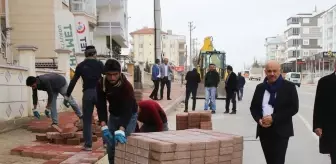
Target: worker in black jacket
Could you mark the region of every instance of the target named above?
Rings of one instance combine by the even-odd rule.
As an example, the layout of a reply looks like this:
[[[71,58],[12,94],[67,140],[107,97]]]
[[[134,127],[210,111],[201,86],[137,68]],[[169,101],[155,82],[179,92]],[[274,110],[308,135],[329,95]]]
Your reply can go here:
[[[200,78],[200,74],[198,73],[196,68],[195,67],[192,71],[188,71],[186,75],[185,80],[187,81],[186,85],[186,89],[185,106],[185,111],[183,112],[188,112],[188,101],[190,97],[190,94],[192,94],[193,103],[192,104],[192,109],[194,112],[196,105],[196,97],[198,85],[198,82],[199,84],[201,80]]]
[[[88,151],[92,151],[92,130],[91,126],[92,122],[92,116],[94,109],[94,107],[97,103],[97,93],[96,88],[98,81],[102,78],[103,70],[104,66],[102,62],[96,59],[97,52],[94,46],[87,46],[84,53],[86,58],[85,60],[77,65],[74,76],[71,81],[66,94],[69,98],[79,78],[81,77],[83,81],[83,96],[82,100],[83,112],[83,130],[84,146],[83,150]]]
[[[98,99],[97,110],[100,123],[102,127],[102,132],[104,140],[107,142],[107,150],[109,162],[110,164],[114,164],[115,146],[116,142],[122,143],[122,144],[127,142],[126,136],[127,136],[134,132],[137,122],[137,112],[138,108],[134,94],[133,86],[131,84],[121,72],[121,68],[120,63],[114,59],[110,59],[105,62],[104,71],[105,75],[100,81],[97,88],[98,92]],[[107,101],[109,105],[109,118],[108,120]]]
[[[231,101],[233,105],[231,114],[236,114],[236,95],[238,88],[237,76],[233,71],[233,69],[231,65],[227,66],[227,71],[228,75],[225,82],[226,98],[226,104],[225,109],[226,109],[224,113],[229,113],[230,101]]]
[[[35,77],[33,76],[29,76],[26,80],[26,85],[30,87],[32,87],[33,95],[33,106],[34,104],[33,112],[35,117],[40,118],[40,115],[37,109],[38,97],[38,93],[37,95],[38,90],[46,91],[48,95],[48,99],[45,111],[45,115],[49,118],[51,117],[52,121],[52,125],[58,125],[57,101],[58,94],[61,94],[67,101],[64,102],[67,107],[68,102],[80,119],[82,118],[82,114],[80,109],[73,97],[66,97],[66,94],[68,86],[67,82],[64,76],[54,73],[48,73],[50,74],[46,74]]]
[[[216,108],[216,101],[215,103],[216,98],[217,88],[220,81],[220,77],[218,71],[217,73],[215,64],[209,64],[209,71],[206,73],[205,78],[204,84],[205,86],[205,99],[204,110],[208,110],[209,105],[211,102],[211,109],[213,114],[215,114]]]

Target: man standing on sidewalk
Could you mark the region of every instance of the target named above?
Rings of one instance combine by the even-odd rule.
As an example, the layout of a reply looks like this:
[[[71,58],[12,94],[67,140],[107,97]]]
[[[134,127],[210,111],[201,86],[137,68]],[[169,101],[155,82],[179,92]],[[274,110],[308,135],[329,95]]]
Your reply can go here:
[[[242,76],[240,71],[238,74],[238,89],[237,93],[238,97],[238,101],[241,101],[243,97],[244,90],[244,86],[246,82],[245,79],[246,78]]]
[[[299,111],[299,105],[298,94],[295,85],[288,81],[283,79],[280,73],[280,64],[275,61],[269,61],[266,65],[265,71],[266,77],[263,83],[257,85],[251,102],[250,111],[253,118],[257,124],[257,131],[256,138],[260,137],[261,147],[262,147],[267,164],[285,164],[285,159],[289,138],[294,135],[292,117]]]
[[[133,87],[127,79],[124,74],[121,73],[121,65],[117,60],[113,59],[108,59],[105,64],[104,69],[105,75],[100,81],[97,88],[98,100],[97,109],[98,113],[99,121],[102,127],[102,132],[104,140],[107,142],[107,147],[108,159],[110,164],[114,164],[115,150],[115,145],[119,143],[124,144],[127,142],[127,136],[131,135],[134,131],[136,127],[138,114],[137,115],[138,108],[135,97]],[[107,100],[109,105],[108,111],[107,109]]]
[[[161,82],[160,95],[160,100],[164,99],[163,98],[163,93],[164,87],[166,84],[167,88],[167,100],[171,100],[170,96],[171,88],[171,84],[172,74],[173,72],[169,64],[168,63],[168,58],[166,58],[165,57],[164,62],[160,67]]]
[[[69,96],[69,98],[66,94],[68,86],[67,82],[64,76],[54,73],[48,73],[50,74],[46,74],[35,77],[33,76],[29,76],[26,80],[26,85],[32,88],[33,93],[32,98],[33,96],[33,103],[34,107],[33,112],[35,117],[40,118],[40,114],[37,110],[38,94],[38,90],[46,91],[48,95],[47,105],[45,111],[45,115],[49,118],[51,117],[52,121],[52,125],[58,125],[57,101],[57,98],[60,93],[63,96],[66,101],[64,101],[64,105],[68,106],[68,102],[72,108],[80,119],[82,119],[82,114],[80,109],[73,97]]]
[[[330,154],[331,164],[336,164],[336,119],[335,121],[336,113],[336,103],[334,102],[336,99],[336,86],[335,88],[336,81],[336,77],[335,72],[331,74],[323,77],[318,81],[316,92],[313,116],[313,130],[316,134],[316,135],[320,137],[319,143],[320,153],[325,154]]]
[[[227,66],[227,70],[228,76],[226,79],[225,83],[226,97],[226,103],[225,107],[226,111],[223,113],[229,113],[230,101],[231,101],[233,106],[232,108],[232,112],[229,114],[236,114],[236,100],[237,84],[237,76],[233,71],[233,69],[231,65]]]
[[[216,71],[216,67],[215,64],[209,64],[209,71],[206,73],[204,82],[205,88],[205,99],[204,110],[208,110],[209,106],[209,103],[211,103],[212,111],[213,114],[215,114],[216,108],[216,97],[217,89],[220,79],[219,73]]]
[[[83,80],[83,96],[82,100],[83,112],[83,128],[84,148],[82,148],[86,151],[92,151],[92,131],[91,127],[92,121],[92,116],[94,109],[94,107],[97,103],[97,94],[96,87],[98,82],[102,76],[103,72],[104,66],[102,62],[96,59],[97,52],[94,46],[87,46],[85,50],[85,60],[77,65],[73,79],[71,81],[66,93],[69,98],[80,76]]]
[[[159,63],[160,65],[160,59],[156,59],[155,61],[155,65],[152,66],[152,80],[154,84],[154,88],[150,96],[149,97],[154,100],[158,100],[158,93],[160,81],[160,68]]]
[[[195,111],[196,103],[196,97],[198,85],[198,82],[199,84],[201,80],[200,78],[200,74],[198,73],[196,68],[195,67],[192,71],[188,71],[185,78],[187,82],[186,85],[186,91],[185,104],[185,108],[184,112],[188,112],[188,101],[190,97],[190,94],[192,94],[192,101],[193,99],[192,106],[192,110]]]

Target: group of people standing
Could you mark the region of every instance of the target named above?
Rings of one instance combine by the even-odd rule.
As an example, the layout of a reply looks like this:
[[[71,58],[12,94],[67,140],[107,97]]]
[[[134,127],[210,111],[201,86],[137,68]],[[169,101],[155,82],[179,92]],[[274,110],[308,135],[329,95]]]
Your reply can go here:
[[[162,100],[163,98],[163,93],[165,85],[167,88],[167,100],[171,100],[170,94],[171,92],[171,82],[173,74],[173,72],[172,68],[169,64],[168,62],[168,58],[164,58],[163,62],[164,63],[160,64],[160,59],[156,59],[155,63],[152,68],[152,80],[154,84],[154,88],[152,92],[149,97],[153,100]],[[158,97],[159,85],[160,87],[160,98],[158,98]]]
[[[241,101],[243,96],[243,90],[245,83],[245,79],[239,72],[237,76],[233,71],[232,66],[227,66],[226,70],[228,75],[225,80],[226,101],[225,112],[223,113],[229,113],[230,101],[233,105],[231,114],[236,114],[236,97],[238,94],[238,100]],[[208,70],[204,78],[205,96],[204,110],[210,110],[214,115],[216,112],[216,105],[217,91],[220,81],[220,76],[216,69],[216,64],[209,64]],[[192,108],[194,112],[196,105],[196,97],[198,86],[201,80],[200,75],[195,68],[186,74],[185,80],[187,81],[186,86],[185,110],[185,112],[188,112],[188,101],[190,98],[190,93],[192,96],[192,101],[193,99]]]
[[[65,98],[63,104],[68,107],[70,105],[78,116],[83,127],[84,144],[83,151],[92,151],[92,131],[91,127],[92,121],[92,115],[95,107],[96,107],[105,145],[107,149],[109,163],[114,164],[115,147],[116,143],[126,143],[129,135],[134,132],[155,132],[168,130],[168,125],[167,118],[165,113],[158,103],[152,100],[145,100],[137,103],[134,94],[133,87],[126,77],[121,71],[121,65],[116,59],[108,59],[104,64],[96,58],[97,54],[96,50],[94,46],[87,46],[85,50],[85,60],[77,65],[74,76],[71,80],[69,85],[64,76],[54,73],[41,75],[36,77],[30,75],[26,80],[26,85],[32,88],[33,96],[33,113],[36,118],[40,119],[40,114],[37,108],[38,102],[38,90],[46,91],[48,94],[48,99],[45,111],[45,115],[52,120],[52,126],[58,126],[57,105],[56,105],[58,93]],[[71,95],[72,92],[79,78],[82,78],[83,84],[82,110]],[[163,82],[169,89],[170,85],[170,80],[167,71],[171,68],[166,68],[164,64],[162,67]],[[138,121],[142,123],[141,127],[138,126]],[[169,62],[165,59],[165,63]],[[168,100],[170,98],[168,93]]]

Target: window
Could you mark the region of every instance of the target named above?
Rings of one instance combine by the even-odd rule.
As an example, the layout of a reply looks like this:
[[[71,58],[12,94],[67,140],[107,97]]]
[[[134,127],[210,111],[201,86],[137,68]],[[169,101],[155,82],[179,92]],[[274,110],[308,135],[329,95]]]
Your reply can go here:
[[[293,35],[299,35],[300,33],[300,29],[298,28],[293,28]]]
[[[300,40],[298,39],[293,39],[293,46],[299,46],[300,44]]]
[[[143,43],[144,41],[144,35],[140,35],[139,37],[140,43]]]
[[[298,74],[292,73],[291,76],[291,78],[300,78],[300,74]]]
[[[309,45],[309,39],[304,39],[303,41],[303,45]]]
[[[303,54],[303,56],[309,56],[309,51],[304,51]]]
[[[310,29],[306,27],[307,28],[303,28],[303,32],[302,30],[303,34],[309,34],[310,33]]]
[[[143,48],[143,44],[141,44],[140,43],[139,48]]]
[[[310,23],[310,18],[303,18],[303,23],[308,24],[306,23]]]

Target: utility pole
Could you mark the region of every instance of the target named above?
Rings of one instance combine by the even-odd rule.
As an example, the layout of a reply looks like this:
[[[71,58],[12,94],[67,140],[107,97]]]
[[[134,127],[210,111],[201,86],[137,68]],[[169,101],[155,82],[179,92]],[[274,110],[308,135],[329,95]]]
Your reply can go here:
[[[189,51],[190,57],[189,55],[190,59],[189,58],[190,61],[190,66],[189,70],[192,70],[192,51],[193,53],[192,48],[192,39],[193,41],[192,36],[192,31],[196,28],[193,24],[193,22],[187,22],[189,23],[189,27],[190,37],[189,35],[190,39],[190,44],[189,49],[190,47],[190,53]]]
[[[156,59],[160,59],[160,61],[162,61],[162,57],[161,40],[161,9],[160,0],[154,0],[154,17],[155,35],[155,46],[154,44],[155,49],[154,58],[154,62]]]
[[[296,65],[295,63],[296,67],[295,72],[298,72],[298,60],[297,62],[298,58],[298,53],[297,49],[298,51],[298,46],[295,47],[296,61]]]
[[[112,0],[109,0],[109,9],[110,19],[109,26],[110,24],[109,28],[109,32],[110,38],[109,37],[110,43],[110,56],[111,58],[115,57],[112,55],[114,54],[113,49],[113,45],[112,30],[112,13],[111,9],[112,11],[111,6]]]

